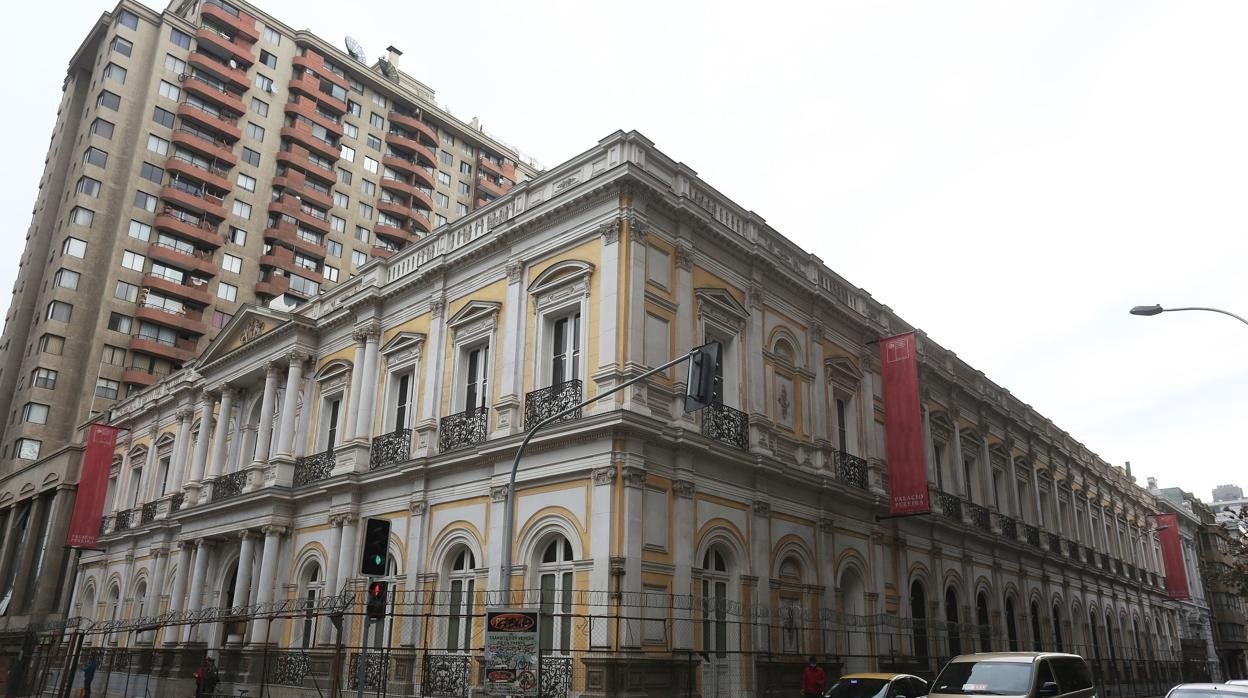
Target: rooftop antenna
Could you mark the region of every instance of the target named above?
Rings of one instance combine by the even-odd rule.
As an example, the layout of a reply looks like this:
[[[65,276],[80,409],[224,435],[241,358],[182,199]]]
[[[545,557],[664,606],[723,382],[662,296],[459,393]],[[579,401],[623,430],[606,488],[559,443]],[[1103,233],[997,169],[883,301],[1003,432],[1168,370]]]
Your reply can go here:
[[[357,40],[350,36],[345,36],[345,44],[349,55],[356,60],[362,63],[367,63],[367,59],[365,51],[363,47]]]

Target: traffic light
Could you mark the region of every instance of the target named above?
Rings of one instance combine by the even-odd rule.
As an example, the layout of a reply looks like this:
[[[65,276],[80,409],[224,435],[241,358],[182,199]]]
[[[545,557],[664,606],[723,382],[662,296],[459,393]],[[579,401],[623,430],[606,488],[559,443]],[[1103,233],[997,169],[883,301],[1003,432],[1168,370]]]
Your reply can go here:
[[[715,340],[692,350],[690,354],[688,376],[685,399],[685,412],[691,412],[699,410],[722,399],[721,344]]]
[[[385,617],[387,600],[388,582],[384,581],[372,581],[369,585],[368,592],[367,607],[366,611],[369,618],[376,619],[380,619]]]
[[[391,526],[390,520],[370,518],[366,520],[360,571],[362,575],[370,577],[385,576],[387,572],[386,564]]]

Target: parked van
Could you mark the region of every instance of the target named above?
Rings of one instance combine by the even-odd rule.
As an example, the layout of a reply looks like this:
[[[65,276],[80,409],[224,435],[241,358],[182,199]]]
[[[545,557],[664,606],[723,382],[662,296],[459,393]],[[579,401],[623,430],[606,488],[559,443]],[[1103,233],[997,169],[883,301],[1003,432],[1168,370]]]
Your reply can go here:
[[[1080,656],[1071,654],[1036,652],[1005,652],[962,655],[950,660],[930,687],[929,698],[941,698],[974,695],[1005,696],[1022,696],[1028,698],[1095,698],[1095,690],[1088,665]]]

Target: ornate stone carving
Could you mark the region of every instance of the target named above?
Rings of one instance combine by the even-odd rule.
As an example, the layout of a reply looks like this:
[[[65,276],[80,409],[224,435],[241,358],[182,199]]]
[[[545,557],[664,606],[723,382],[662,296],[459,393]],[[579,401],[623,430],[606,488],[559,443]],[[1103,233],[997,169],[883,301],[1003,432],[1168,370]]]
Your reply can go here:
[[[692,247],[686,242],[682,241],[675,247],[675,261],[678,269],[686,271],[690,270],[692,266]]]
[[[442,317],[445,311],[445,298],[441,295],[436,295],[430,298],[429,304],[431,316],[435,318],[439,318]]]
[[[819,341],[823,339],[825,331],[823,325],[818,322],[813,322],[810,326],[809,331],[812,341]]]
[[[762,517],[770,517],[771,507],[768,502],[760,500],[755,500],[752,504],[753,513],[757,516]]]
[[[504,485],[492,486],[490,490],[491,501],[495,503],[502,503],[507,500],[508,486]]]
[[[515,283],[520,281],[523,268],[523,263],[517,260],[506,262],[505,269],[507,277],[509,283]]]
[[[176,413],[177,419],[180,421],[190,421],[194,415],[194,408],[186,404],[185,406],[179,407]]]
[[[245,540],[251,538],[255,538],[259,536],[254,530],[250,529],[244,529],[238,532],[238,537],[240,541]]]
[[[820,518],[818,522],[818,527],[819,531],[826,534],[834,532],[835,526],[835,520],[831,518]]]
[[[748,290],[748,298],[747,298],[749,306],[755,308],[761,308],[763,305],[763,292],[760,286],[751,285]]]
[[[599,226],[597,230],[602,237],[604,244],[614,244],[618,242],[620,227],[620,220],[616,218]]]
[[[262,526],[262,531],[266,537],[270,535],[282,536],[287,532],[287,528],[285,525],[273,524]]]
[[[646,471],[641,468],[630,466],[626,466],[623,470],[623,479],[626,487],[640,488],[644,486],[646,479]]]
[[[415,499],[409,502],[409,513],[413,516],[423,516],[427,510],[427,502],[423,499]]]
[[[612,484],[616,476],[616,469],[612,466],[608,466],[593,470],[591,475],[594,485],[599,486]]]
[[[695,486],[693,482],[688,480],[672,480],[672,491],[677,497],[684,498],[691,498],[694,496]]]
[[[265,327],[259,318],[253,317],[247,321],[243,327],[240,337],[240,345],[244,345],[256,339],[266,333]]]

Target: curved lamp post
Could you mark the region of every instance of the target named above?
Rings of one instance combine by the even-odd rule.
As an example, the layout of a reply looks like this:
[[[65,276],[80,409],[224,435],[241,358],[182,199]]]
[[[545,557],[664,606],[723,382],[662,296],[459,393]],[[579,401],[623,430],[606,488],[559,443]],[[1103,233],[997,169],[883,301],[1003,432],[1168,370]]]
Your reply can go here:
[[[1230,316],[1247,325],[1248,321],[1244,318],[1228,311],[1215,308],[1203,307],[1194,307],[1164,308],[1159,305],[1153,305],[1149,306],[1135,306],[1129,311],[1132,315],[1145,316],[1153,316],[1166,312],[1189,311],[1205,311],[1218,313]]]

